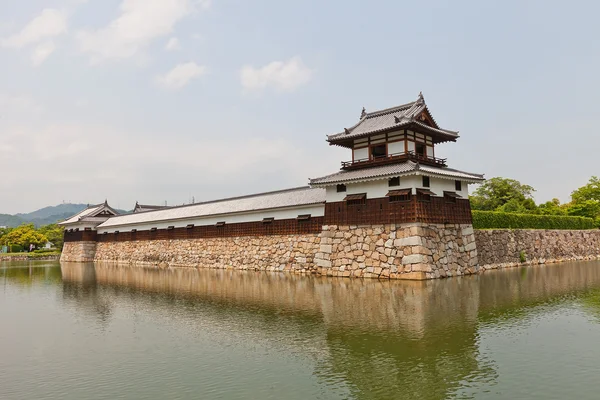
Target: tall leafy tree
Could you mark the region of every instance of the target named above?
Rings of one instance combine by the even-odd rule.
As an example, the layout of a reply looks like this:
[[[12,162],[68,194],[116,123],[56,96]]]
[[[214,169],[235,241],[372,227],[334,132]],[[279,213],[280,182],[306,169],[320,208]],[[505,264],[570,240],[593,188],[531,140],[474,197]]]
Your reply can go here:
[[[561,204],[559,199],[553,198],[552,200],[545,203],[540,204],[538,207],[540,214],[547,215],[567,215],[568,209],[569,204]]]
[[[473,209],[478,210],[516,212],[536,212],[537,207],[533,199],[534,188],[528,185],[521,184],[518,180],[499,177],[495,177],[485,181],[481,186],[476,189],[470,198],[471,204]]]
[[[40,233],[35,230],[34,224],[25,224],[13,229],[8,233],[3,236],[0,240],[0,245],[17,245],[22,246],[27,249],[31,243],[36,246],[42,246],[48,241],[46,236]]]
[[[63,246],[64,228],[56,224],[51,224],[40,227],[38,231],[42,234],[46,236],[49,242],[53,243],[57,249],[62,249]]]
[[[572,200],[569,206],[568,211],[569,215],[572,215],[588,217],[596,219],[598,225],[600,226],[600,180],[597,176],[592,176],[587,184],[573,191],[571,195]]]

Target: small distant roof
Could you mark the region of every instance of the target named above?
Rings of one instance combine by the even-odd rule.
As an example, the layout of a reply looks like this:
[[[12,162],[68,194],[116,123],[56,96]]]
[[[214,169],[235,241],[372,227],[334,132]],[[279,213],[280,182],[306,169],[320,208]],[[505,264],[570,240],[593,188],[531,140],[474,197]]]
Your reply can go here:
[[[73,223],[77,223],[85,218],[89,218],[94,217],[103,212],[103,211],[107,211],[113,215],[118,215],[119,213],[111,207],[110,207],[106,201],[101,204],[88,206],[87,208],[76,214],[64,221],[57,224],[60,225],[68,225]]]
[[[437,142],[454,141],[459,137],[458,132],[440,128],[426,105],[422,92],[416,101],[390,108],[367,113],[364,109],[360,119],[358,123],[340,133],[329,135],[327,140],[330,144],[343,145],[348,145],[348,140],[369,136],[373,134],[386,132],[411,126],[423,131],[430,132]],[[422,117],[425,114],[428,118],[429,124],[426,124]]]
[[[139,204],[137,201],[134,207],[133,212],[136,213],[148,211],[158,210],[162,209],[169,208],[169,206],[151,205],[149,205]]]
[[[114,217],[101,224],[99,228],[154,222],[175,220],[226,214],[308,205],[325,203],[325,190],[320,188],[311,188],[307,186],[297,188],[244,196],[182,206],[177,206],[159,210],[135,213]]]
[[[416,174],[449,179],[458,179],[472,183],[477,183],[484,180],[484,176],[481,174],[470,173],[448,168],[440,168],[421,164],[411,161],[405,161],[407,162],[357,170],[342,171],[323,177],[311,179],[309,183],[313,186],[328,186],[342,183],[366,181],[380,179],[384,177],[390,177],[406,175],[418,175]]]

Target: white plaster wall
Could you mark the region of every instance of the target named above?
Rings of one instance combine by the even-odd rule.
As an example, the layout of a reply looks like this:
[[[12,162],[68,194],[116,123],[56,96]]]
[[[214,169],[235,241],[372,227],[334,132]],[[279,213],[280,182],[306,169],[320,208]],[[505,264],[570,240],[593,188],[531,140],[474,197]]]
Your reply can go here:
[[[409,188],[413,189],[411,193],[416,194],[415,188],[424,188],[422,185],[422,175],[413,175],[409,176],[400,176],[400,186],[390,187],[388,185],[389,177],[381,180],[350,184],[346,185],[347,191],[338,193],[336,186],[331,186],[326,188],[326,202],[335,202],[342,201],[348,194],[354,194],[367,193],[367,198],[378,198],[385,197],[389,190],[393,190]],[[455,181],[452,180],[430,177],[430,190],[438,196],[443,196],[443,191],[448,191],[455,192]],[[462,190],[457,193],[464,198],[468,198],[468,191],[467,184],[463,181]]]
[[[433,157],[434,155],[433,146],[426,146],[426,153],[427,151],[426,155],[430,157]]]
[[[404,153],[405,150],[404,145],[404,141],[398,141],[400,142],[396,142],[388,143],[388,154],[403,153]]]
[[[430,185],[429,189],[438,196],[443,196],[443,191],[455,192],[455,179],[443,179],[434,177],[430,177]],[[414,189],[419,188],[424,188],[422,185],[422,175],[401,177],[400,182],[401,183],[400,188],[406,188],[410,187]],[[464,198],[468,198],[468,184],[462,181],[462,191],[456,192]],[[413,194],[417,194],[416,193],[413,189]]]
[[[413,151],[414,153],[415,149],[415,143],[411,141],[408,141],[408,151]]]
[[[193,224],[197,226],[206,225],[215,225],[217,222],[236,223],[261,221],[265,218],[286,219],[295,219],[298,215],[305,214],[310,214],[314,217],[324,216],[324,204],[313,205],[281,209],[265,210],[254,212],[242,213],[225,215],[183,219],[174,221],[146,222],[142,223],[104,228],[100,227],[97,229],[99,234],[106,232],[111,233],[117,230],[121,232],[126,232],[135,229],[140,231],[145,230],[150,230],[151,228],[164,229],[173,226],[177,228],[181,227],[185,227],[189,224]]]
[[[356,160],[363,159],[368,159],[369,157],[369,152],[368,147],[364,147],[366,148],[355,149],[353,150],[354,158],[352,159]]]
[[[96,227],[96,226],[100,224],[100,222],[96,223],[89,223],[77,222],[72,224],[66,225],[64,226],[65,230],[68,230],[73,229],[74,232],[76,230],[74,229],[79,229],[81,231],[85,230],[85,228],[90,228],[95,231]]]
[[[337,186],[326,187],[326,202],[335,202],[342,201],[347,195],[356,194],[367,193],[367,198],[376,198],[385,197],[389,190],[388,183],[388,179],[383,180],[349,184],[346,185],[348,191],[337,193]]]

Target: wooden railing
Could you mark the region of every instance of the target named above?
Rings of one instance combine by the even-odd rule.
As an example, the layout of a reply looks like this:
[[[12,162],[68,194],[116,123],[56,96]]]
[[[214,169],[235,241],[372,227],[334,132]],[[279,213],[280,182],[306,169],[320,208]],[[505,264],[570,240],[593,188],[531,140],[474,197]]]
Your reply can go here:
[[[441,167],[446,167],[446,159],[444,159],[418,154],[413,151],[409,151],[406,153],[397,153],[381,156],[371,158],[359,159],[351,161],[345,161],[341,163],[343,169],[351,169],[381,165],[389,164],[401,161],[411,160],[426,164]]]

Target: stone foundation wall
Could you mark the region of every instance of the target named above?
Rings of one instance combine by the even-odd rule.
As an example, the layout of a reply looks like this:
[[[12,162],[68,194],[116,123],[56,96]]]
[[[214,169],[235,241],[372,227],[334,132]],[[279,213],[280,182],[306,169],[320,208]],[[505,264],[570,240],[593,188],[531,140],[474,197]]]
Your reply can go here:
[[[472,225],[411,223],[402,225],[350,226],[324,226],[321,234],[262,236],[229,238],[146,240],[114,242],[99,242],[93,249],[82,243],[69,243],[65,245],[62,261],[86,261],[107,262],[130,265],[162,267],[182,267],[301,272],[331,276],[418,280],[477,273],[477,253]]]
[[[60,260],[62,262],[89,262],[93,261],[95,256],[97,247],[97,243],[93,241],[82,241],[80,242],[66,242],[65,241]]]
[[[525,260],[525,264],[540,264],[567,261],[593,259],[600,259],[600,230],[476,230],[475,235],[480,265],[483,270],[516,266],[523,264],[521,260],[521,251]]]
[[[314,266],[313,259],[319,248],[320,239],[318,234],[298,235],[197,239],[182,239],[115,242],[102,242],[98,243],[94,261],[101,262],[112,262],[131,265],[167,267],[199,267],[227,269],[277,271],[314,272]]]
[[[317,272],[323,275],[336,276],[420,280],[477,273],[477,253],[473,228],[468,224],[427,224],[413,223],[400,225],[388,225],[369,227],[343,226],[324,226],[321,235],[321,245],[315,257]]]
[[[469,224],[435,224],[411,223],[400,225],[349,226],[326,225],[320,234],[284,235],[227,238],[146,240],[114,242],[65,242],[61,261],[87,262],[91,261],[106,262],[137,266],[207,268],[299,272],[331,276],[418,280],[472,274],[489,269],[523,265],[519,257],[522,251],[528,265],[561,261],[600,258],[600,230],[572,231],[554,230],[474,230]]]

